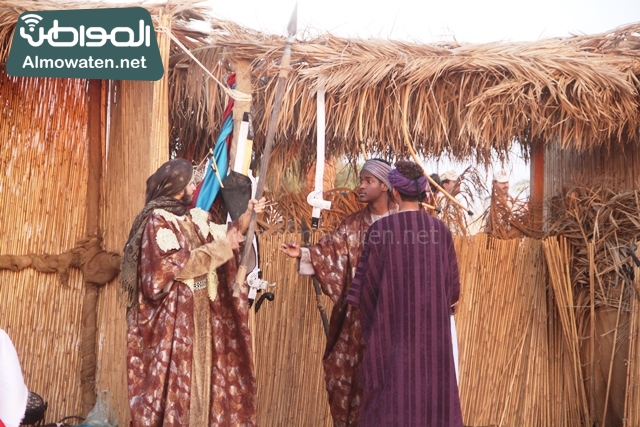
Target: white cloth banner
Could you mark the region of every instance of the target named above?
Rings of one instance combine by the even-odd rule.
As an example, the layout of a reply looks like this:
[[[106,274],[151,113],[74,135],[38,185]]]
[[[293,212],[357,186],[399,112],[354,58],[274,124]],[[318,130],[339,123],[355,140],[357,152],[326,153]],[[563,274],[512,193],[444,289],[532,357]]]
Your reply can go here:
[[[8,427],[18,427],[24,416],[27,404],[28,394],[29,393],[24,381],[17,353],[11,340],[5,331],[0,328],[0,420]]]
[[[458,355],[458,349],[457,332],[455,322],[454,315],[451,315],[450,320],[451,328],[451,332],[453,351],[453,355],[455,368],[456,378],[459,385],[459,378]]]

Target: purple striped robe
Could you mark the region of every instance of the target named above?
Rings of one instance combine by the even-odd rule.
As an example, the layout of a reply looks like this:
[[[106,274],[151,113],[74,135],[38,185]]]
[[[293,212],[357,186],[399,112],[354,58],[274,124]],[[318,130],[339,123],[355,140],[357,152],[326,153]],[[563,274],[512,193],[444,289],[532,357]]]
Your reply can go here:
[[[463,425],[453,357],[450,324],[451,306],[459,299],[460,285],[456,256],[451,231],[439,220],[421,211],[405,211],[379,220],[371,225],[367,233],[365,246],[347,299],[349,303],[360,307],[362,332],[366,348],[360,372],[360,378],[363,390],[360,418],[361,426],[431,426],[438,427]]]

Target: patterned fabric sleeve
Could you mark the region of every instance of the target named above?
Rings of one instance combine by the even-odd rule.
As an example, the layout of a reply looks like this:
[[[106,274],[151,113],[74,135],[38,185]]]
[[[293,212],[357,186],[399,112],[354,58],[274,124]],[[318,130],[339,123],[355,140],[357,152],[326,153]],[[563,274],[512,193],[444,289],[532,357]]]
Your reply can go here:
[[[140,280],[141,289],[144,296],[150,299],[157,300],[162,299],[180,271],[182,270],[190,256],[190,251],[184,235],[180,230],[176,222],[154,212],[150,217],[143,234],[141,247]]]
[[[176,276],[177,279],[191,279],[212,272],[227,261],[233,257],[233,252],[229,244],[224,238],[201,246],[192,251],[190,257],[182,270]]]
[[[380,227],[378,223],[374,223],[370,228],[366,235],[365,242],[366,242],[359,260],[354,279],[350,286],[347,298],[347,303],[361,308],[360,312],[361,316],[363,337],[368,333],[365,329],[365,325],[371,325],[371,318],[365,318],[374,314],[379,293],[381,280],[382,280],[383,260],[380,256],[381,245],[377,242],[370,241],[370,236],[373,229],[379,232]]]
[[[348,281],[351,272],[349,266],[348,240],[347,229],[343,221],[335,231],[324,237],[315,245],[310,247],[309,251],[315,274],[322,288],[323,292],[331,298],[334,302],[338,300],[342,294],[345,285]]]
[[[363,281],[366,275],[366,263],[369,257],[370,249],[369,247],[365,246],[359,260],[357,268],[347,296],[347,303],[354,306],[359,307],[360,303],[361,293]]]

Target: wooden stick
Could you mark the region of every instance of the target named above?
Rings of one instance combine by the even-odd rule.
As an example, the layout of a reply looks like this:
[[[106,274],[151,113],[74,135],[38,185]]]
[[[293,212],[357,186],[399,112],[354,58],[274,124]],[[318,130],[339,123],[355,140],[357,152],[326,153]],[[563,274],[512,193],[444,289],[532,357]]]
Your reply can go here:
[[[421,165],[421,163],[411,142],[407,126],[407,118],[408,100],[409,98],[407,93],[404,99],[404,103],[402,111],[403,119],[403,133],[406,145],[410,152],[410,153],[416,164]],[[437,182],[435,182],[423,168],[423,172],[428,181],[437,189],[441,192],[452,202],[457,206],[466,211],[469,216],[473,216],[474,213],[441,187]],[[406,91],[408,92],[411,87],[407,84]]]
[[[297,29],[297,2],[288,24],[288,34],[280,66],[280,70],[276,85],[276,90],[274,102],[272,106],[270,119],[262,160],[260,167],[258,183],[256,189],[255,197],[258,201],[262,197],[266,181],[267,172],[277,125],[278,118],[282,103],[285,87],[285,82],[291,69],[290,65],[291,55],[291,49]],[[246,277],[247,271],[248,260],[252,250],[252,244],[246,244],[242,256],[235,280],[234,293],[238,291],[239,287],[244,283]],[[254,209],[251,214],[251,218],[249,227],[246,233],[246,242],[252,242],[255,232],[257,216]]]
[[[178,38],[174,35],[170,29],[165,26],[159,25],[155,29],[165,32],[171,39],[177,45],[210,77],[218,84],[227,95],[237,101],[244,102],[251,102],[252,96],[249,94],[244,93],[236,89],[229,88],[215,77],[196,57],[192,54],[190,50],[183,45]]]
[[[440,210],[439,208],[423,202],[421,202],[421,205],[426,208],[429,209],[434,210],[439,212]]]
[[[590,403],[589,402],[591,410],[595,412],[595,341],[596,337],[595,326],[595,242],[593,240],[587,244],[589,263],[589,273],[590,295],[590,325],[591,347],[590,345],[591,356]]]
[[[367,159],[368,161],[368,156],[363,143],[361,143],[360,146],[363,156],[366,162]]]
[[[636,360],[637,346],[638,303],[637,298],[631,298],[631,310],[630,323],[628,361],[626,380],[626,388],[627,392],[625,398],[624,413],[624,420],[633,420],[637,419],[637,390],[638,388],[635,382],[637,378],[637,362]],[[640,276],[637,267],[633,267],[636,275],[634,281],[637,282]],[[630,425],[627,421],[623,424],[626,427]]]
[[[218,180],[222,189],[224,186],[222,182],[221,175],[220,177],[218,166],[214,154],[213,156],[213,151],[214,150],[210,149],[212,164],[212,169],[214,170],[216,177]]]

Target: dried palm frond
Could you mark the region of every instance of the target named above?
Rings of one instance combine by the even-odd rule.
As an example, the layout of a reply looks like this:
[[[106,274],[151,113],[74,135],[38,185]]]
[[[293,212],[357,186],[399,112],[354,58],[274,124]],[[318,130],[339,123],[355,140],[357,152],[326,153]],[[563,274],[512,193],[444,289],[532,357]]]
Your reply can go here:
[[[577,187],[567,192],[561,202],[562,206],[558,208],[561,213],[550,228],[548,235],[560,235],[567,239],[573,249],[572,258],[572,282],[577,289],[589,289],[590,279],[596,280],[596,304],[617,307],[620,293],[620,285],[623,285],[626,296],[623,300],[624,310],[628,312],[632,294],[640,289],[634,290],[633,283],[634,277],[630,252],[631,245],[638,244],[640,237],[640,191],[618,191],[611,188],[605,180],[590,187]],[[590,268],[587,244],[594,244],[595,256],[594,278],[590,277]]]
[[[465,210],[442,195],[436,194],[436,201],[442,211],[437,215],[449,228],[454,235],[467,236],[473,233],[474,222],[478,219],[475,210],[480,200],[483,200],[488,191],[481,175],[475,167],[470,166],[459,175],[459,193],[454,197],[467,207],[467,212]],[[467,215],[469,210],[473,212],[473,216]]]
[[[267,195],[268,199],[275,203],[264,214],[263,223],[266,233],[270,234],[277,230],[279,232],[300,231],[301,223],[305,220],[308,226],[311,222],[312,208],[307,202],[307,192],[290,193]],[[318,232],[332,232],[346,216],[362,209],[365,205],[358,200],[358,196],[353,190],[345,188],[336,188],[324,193],[324,198],[332,202],[331,209],[322,211]]]
[[[529,207],[529,199],[515,198],[510,195],[504,196],[498,193],[494,187],[490,199],[490,204],[487,210],[481,216],[481,223],[484,224],[484,231],[493,236],[502,239],[508,239],[524,237],[540,237],[541,233],[532,226],[532,218]]]

